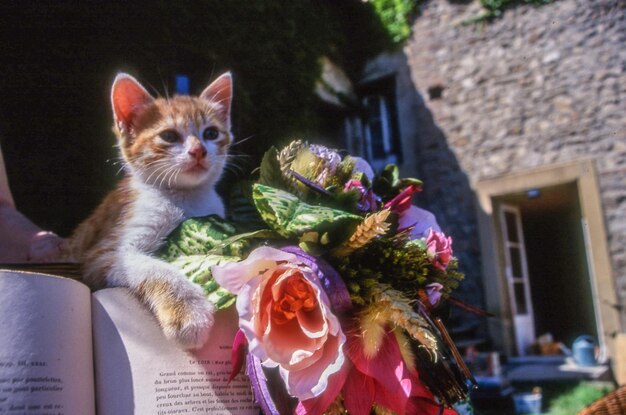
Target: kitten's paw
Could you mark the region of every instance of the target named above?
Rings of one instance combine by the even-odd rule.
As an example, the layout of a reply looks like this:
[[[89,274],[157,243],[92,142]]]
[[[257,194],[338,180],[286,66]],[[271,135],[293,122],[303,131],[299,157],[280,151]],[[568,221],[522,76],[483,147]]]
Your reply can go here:
[[[214,322],[215,307],[204,295],[200,287],[185,284],[175,285],[161,281],[149,281],[143,283],[138,292],[140,298],[150,305],[166,336],[175,341],[182,347],[186,349],[198,349],[207,341]]]
[[[172,338],[185,349],[197,349],[203,346],[209,338],[210,332],[214,323],[214,315],[216,310],[213,304],[203,296],[196,298],[186,298],[184,304],[179,312],[171,317],[174,317],[168,322],[171,339]]]
[[[30,262],[59,262],[65,259],[67,255],[68,247],[68,242],[51,231],[40,231],[32,237],[27,260]]]

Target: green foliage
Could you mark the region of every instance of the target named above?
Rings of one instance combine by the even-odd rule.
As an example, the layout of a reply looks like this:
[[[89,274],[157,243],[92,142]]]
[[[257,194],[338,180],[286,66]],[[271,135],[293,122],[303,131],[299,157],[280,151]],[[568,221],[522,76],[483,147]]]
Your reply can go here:
[[[253,202],[252,193],[253,180],[240,180],[229,185],[228,198],[224,200],[227,205],[227,219],[241,232],[247,232],[265,228],[266,226],[255,207]]]
[[[172,264],[178,268],[193,282],[202,287],[208,299],[219,309],[226,308],[235,302],[236,296],[221,287],[212,276],[211,267],[241,260],[255,247],[261,242],[277,238],[276,233],[263,229],[252,232],[238,234],[232,223],[215,215],[204,217],[187,219],[168,236],[165,247],[157,254],[160,258]]]
[[[555,0],[479,0],[484,10],[483,13],[465,22],[467,24],[475,23],[492,19],[500,16],[504,11],[506,9],[517,4],[523,3],[538,6],[549,4]]]
[[[321,204],[330,208],[351,213],[361,213],[357,207],[361,196],[358,190],[344,191],[344,185],[351,179],[359,179],[366,187],[369,183],[366,176],[359,172],[354,172],[355,161],[353,157],[347,156],[337,163],[330,163],[322,157],[313,153],[305,142],[297,140],[279,152],[275,147],[270,148],[263,157],[259,171],[259,178],[258,183],[292,194],[303,202],[315,205]],[[324,183],[316,183],[317,178],[322,174],[325,178]],[[328,153],[334,153],[336,150],[328,149]],[[332,170],[334,174],[328,174]]]
[[[363,303],[363,298],[369,294],[369,287],[385,284],[406,294],[410,297],[417,297],[418,289],[427,283],[436,282],[443,284],[443,291],[446,295],[458,286],[459,281],[463,279],[463,274],[457,271],[457,265],[456,260],[451,261],[446,271],[439,270],[433,266],[420,240],[408,241],[401,237],[381,237],[373,240],[365,246],[355,251],[351,255],[341,258],[337,258],[333,264],[345,280],[353,298],[358,303]]]
[[[604,383],[581,382],[569,391],[558,396],[550,402],[549,410],[546,415],[568,415],[577,413],[585,407],[608,393],[613,389],[612,385]]]
[[[264,155],[261,162],[258,183],[268,186],[283,189],[287,186],[281,170],[281,166],[278,158],[279,152],[273,145]]]
[[[181,223],[169,236],[165,245],[160,251],[159,256],[166,261],[171,261],[183,255],[190,255],[205,254],[224,240],[236,233],[236,228],[223,219],[216,215],[211,215],[205,217],[188,219]]]
[[[258,156],[271,145],[322,130],[331,132],[339,121],[320,110],[321,104],[314,91],[321,70],[320,57],[328,56],[354,79],[358,79],[364,62],[391,44],[371,5],[358,0],[225,1],[219,0],[169,1],[158,0],[151,2],[56,2],[49,6],[3,1],[1,43],[7,46],[0,61],[0,103],[2,147],[16,202],[34,222],[65,235],[82,219],[88,215],[117,180],[114,143],[109,92],[115,74],[122,71],[135,75],[152,94],[173,94],[174,75],[189,75],[191,93],[197,93],[221,72],[231,70],[234,78],[233,130],[238,142],[233,148],[232,164],[242,167],[241,177],[258,164]],[[225,177],[231,183],[238,172],[230,169]],[[37,22],[36,33],[23,22]],[[29,125],[29,134],[23,134],[23,125]],[[38,123],[30,122],[36,113]],[[39,151],[29,151],[34,145]],[[20,140],[7,139],[19,136]]]
[[[182,256],[171,262],[176,266],[193,282],[201,286],[209,300],[219,309],[226,308],[235,302],[236,296],[224,289],[213,279],[211,271],[212,266],[234,261],[239,260],[237,257],[228,257],[217,255],[190,255],[186,256]]]
[[[370,1],[385,28],[394,42],[400,43],[407,39],[411,33],[411,20],[416,15],[419,3],[419,0],[370,0]]]
[[[398,166],[394,164],[389,164],[374,178],[373,187],[374,192],[384,200],[391,199],[399,193],[405,188],[410,185],[421,188],[423,184],[421,180],[413,178],[401,178]]]
[[[311,205],[303,202],[297,197],[287,192],[267,186],[256,184],[253,188],[253,196],[256,207],[264,221],[275,231],[288,238],[299,237],[307,232],[315,232],[320,231],[324,234],[332,235],[345,234],[349,236],[349,232],[334,232],[345,227],[353,229],[358,223],[362,221],[362,217],[328,207]],[[338,243],[342,241],[334,241]]]
[[[278,2],[269,0],[251,1],[202,0],[194,2],[158,2],[152,13],[169,17],[162,20],[167,38],[165,43],[173,46],[172,57],[178,71],[189,74],[193,84],[200,86],[207,81],[212,72],[216,74],[228,69],[233,71],[235,90],[233,105],[235,133],[239,139],[253,137],[235,149],[254,156],[271,145],[289,140],[295,136],[315,131],[326,122],[319,112],[319,100],[313,92],[321,72],[320,58],[325,55],[344,68],[350,75],[357,76],[364,61],[386,48],[384,33],[369,5],[356,0],[310,2],[305,0]],[[250,160],[254,166],[259,160]]]
[[[168,238],[166,244],[159,254],[160,258],[171,263],[180,269],[193,282],[201,286],[208,298],[218,309],[225,308],[234,303],[236,297],[218,285],[212,277],[211,266],[233,261],[240,260],[240,256],[233,256],[229,253],[211,254],[211,250],[223,243],[236,232],[235,228],[226,221],[215,215],[211,215],[206,217],[189,219],[183,222]]]

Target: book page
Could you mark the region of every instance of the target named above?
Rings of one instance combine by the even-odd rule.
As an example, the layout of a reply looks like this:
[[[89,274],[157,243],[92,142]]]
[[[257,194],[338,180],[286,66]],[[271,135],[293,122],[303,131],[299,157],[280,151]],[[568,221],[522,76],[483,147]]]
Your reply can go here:
[[[233,339],[238,328],[238,317],[234,307],[218,312],[211,337],[203,349],[192,352],[183,350],[165,337],[155,318],[139,301],[124,288],[112,288],[94,292],[92,303],[97,406],[99,415],[138,414],[170,415],[179,414],[258,414],[258,409],[254,404],[250,385],[244,374],[240,374],[227,386],[227,381],[231,371],[231,351]]]
[[[70,279],[40,274],[0,270],[0,414],[21,415],[56,415],[95,414],[92,352],[90,290],[84,284]]]

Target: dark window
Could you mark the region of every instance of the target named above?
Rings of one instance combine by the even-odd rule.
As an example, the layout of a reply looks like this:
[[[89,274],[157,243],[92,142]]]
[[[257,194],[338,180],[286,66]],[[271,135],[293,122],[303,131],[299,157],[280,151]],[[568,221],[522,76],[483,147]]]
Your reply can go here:
[[[395,90],[395,77],[388,77],[361,85],[358,90],[362,111],[356,116],[348,117],[345,122],[346,128],[346,147],[351,153],[366,158],[372,165],[373,169],[382,169],[388,163],[400,164],[402,160],[401,147],[397,117]]]

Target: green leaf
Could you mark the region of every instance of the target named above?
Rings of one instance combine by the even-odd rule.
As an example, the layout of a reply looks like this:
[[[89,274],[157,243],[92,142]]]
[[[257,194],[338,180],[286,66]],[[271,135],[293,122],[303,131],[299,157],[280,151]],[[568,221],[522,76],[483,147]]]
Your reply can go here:
[[[219,285],[212,276],[211,267],[216,265],[220,265],[225,263],[239,261],[241,257],[218,255],[186,255],[173,260],[172,264],[182,270],[191,282],[199,285],[204,291],[208,299],[219,309],[226,308],[235,302],[236,296]]]
[[[236,183],[230,187],[228,202],[228,220],[236,227],[239,232],[248,232],[265,228],[266,226],[255,207],[252,198],[252,180],[243,180]]]
[[[205,217],[191,218],[184,221],[168,236],[165,246],[161,249],[157,255],[161,258],[169,262],[181,256],[186,255],[205,254],[222,241],[236,233],[236,229],[227,221],[216,215],[210,215]]]
[[[400,180],[400,186],[404,188],[405,187],[411,185],[419,187],[423,187],[423,183],[421,180],[414,178],[403,178],[401,179]]]
[[[277,232],[287,238],[297,237],[308,231],[312,231],[325,224],[339,222],[355,226],[362,221],[362,217],[343,211],[323,206],[318,206],[307,204],[292,194],[281,190],[258,184],[253,187],[253,198],[259,212],[266,223]]]
[[[224,240],[209,251],[209,254],[216,255],[223,255],[241,257],[245,257],[250,249],[254,244],[254,240],[280,239],[280,237],[276,232],[266,229],[261,230],[239,234],[238,234]]]
[[[399,171],[398,167],[394,164],[388,164],[381,173],[374,178],[373,189],[375,193],[384,199],[390,198],[394,196],[399,192],[399,188],[401,185]]]
[[[282,174],[278,157],[279,152],[273,145],[269,150],[265,152],[260,165],[260,170],[259,183],[269,186],[281,188],[285,187],[285,180]]]

